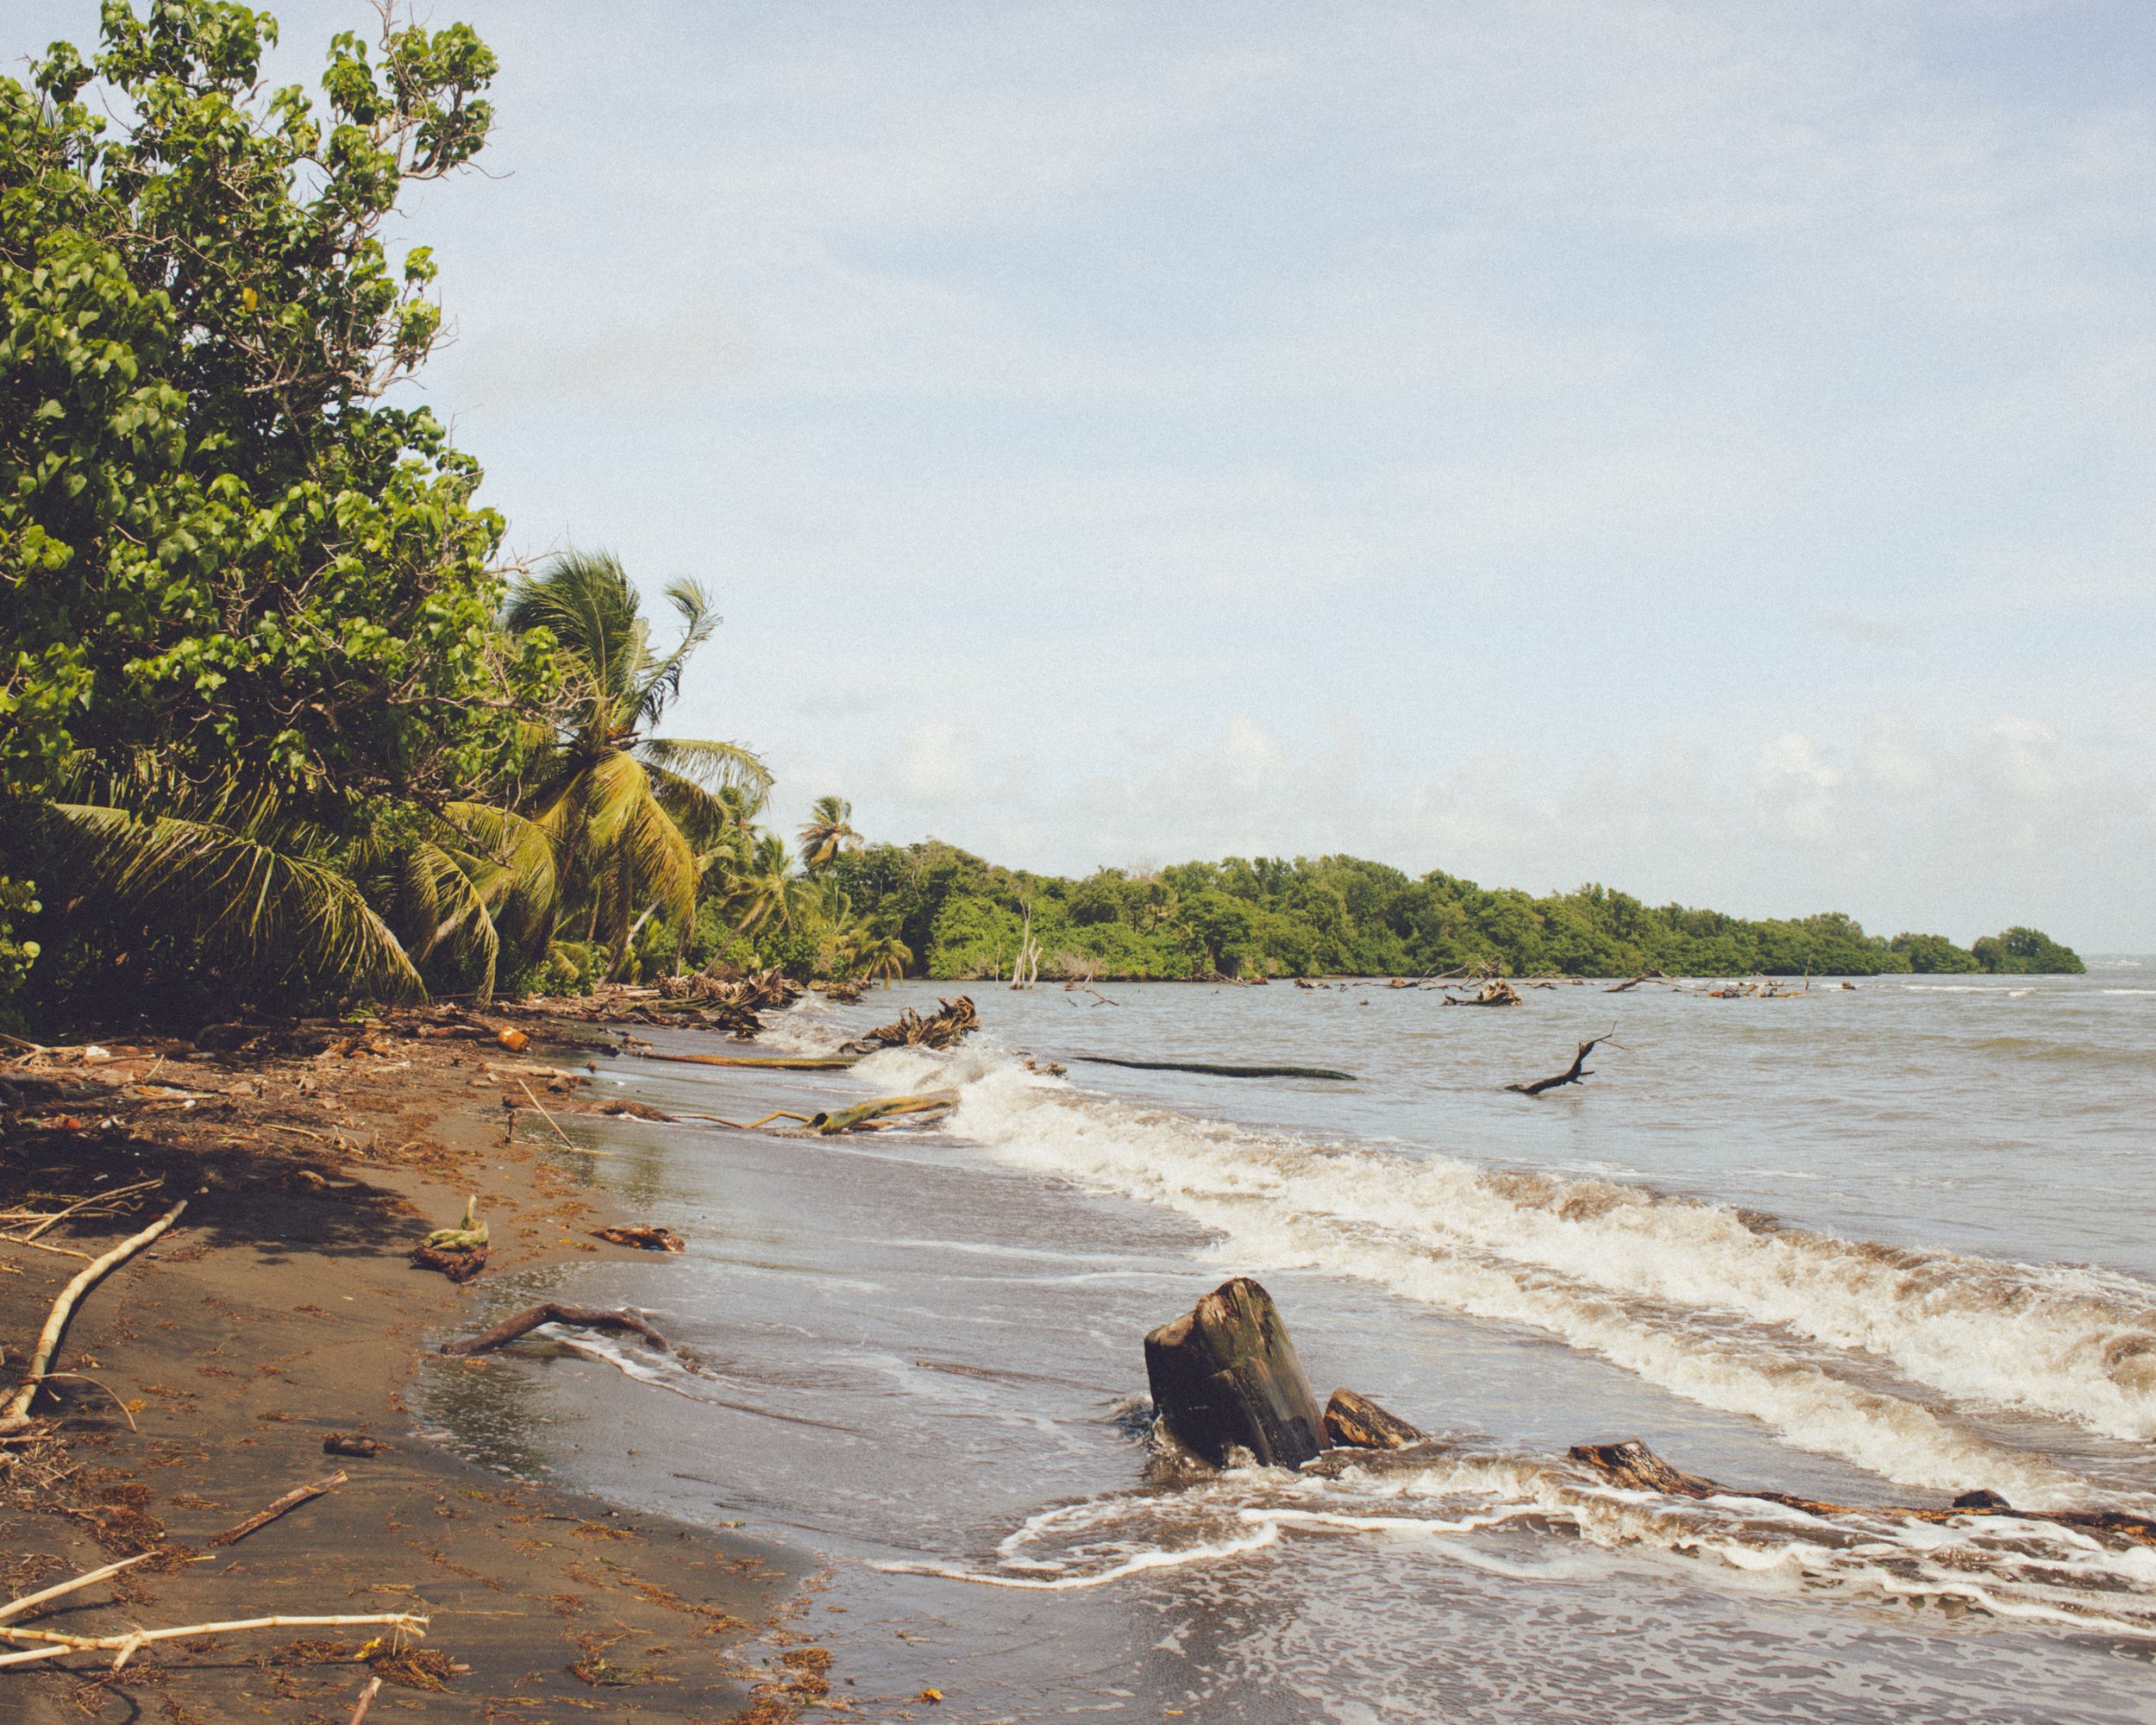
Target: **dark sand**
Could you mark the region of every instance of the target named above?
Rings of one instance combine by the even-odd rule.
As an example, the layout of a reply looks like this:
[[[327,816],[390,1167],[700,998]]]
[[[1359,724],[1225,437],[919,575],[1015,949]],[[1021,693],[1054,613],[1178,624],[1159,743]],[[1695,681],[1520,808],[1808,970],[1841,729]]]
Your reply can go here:
[[[66,1087],[22,1088],[25,1067],[1,1064],[0,1208],[39,1193],[78,1195],[155,1176],[164,1182],[126,1217],[60,1224],[44,1241],[94,1257],[186,1197],[180,1225],[85,1297],[57,1366],[97,1380],[55,1383],[39,1401],[55,1433],[0,1468],[0,1597],[15,1596],[140,1550],[166,1553],[22,1624],[91,1634],[254,1615],[418,1611],[432,1620],[423,1646],[467,1668],[427,1690],[423,1673],[391,1672],[369,1718],[784,1720],[824,1691],[827,1656],[784,1624],[803,1596],[805,1565],[778,1549],[504,1479],[434,1449],[415,1434],[400,1390],[423,1348],[464,1327],[473,1295],[405,1260],[426,1228],[455,1220],[469,1192],[491,1225],[493,1273],[583,1251],[617,1252],[585,1233],[608,1222],[548,1151],[523,1085],[550,1111],[589,1106],[523,1067],[586,1057],[540,1041],[521,1056],[484,1044],[398,1034],[395,1026],[348,1053],[315,1036],[214,1057],[172,1044],[110,1044],[110,1060],[29,1067]],[[144,1650],[116,1677],[92,1653],[0,1673],[0,1716],[33,1725],[84,1719],[346,1721],[371,1669],[352,1658],[373,1628],[273,1629]],[[85,1260],[0,1241],[0,1382],[16,1382],[53,1296]],[[210,1540],[287,1490],[344,1469],[350,1481],[227,1549]],[[392,1447],[373,1460],[324,1455],[329,1433],[368,1433]],[[143,1093],[142,1080],[213,1096],[196,1103]],[[515,1146],[504,1147],[504,1095],[521,1105]]]

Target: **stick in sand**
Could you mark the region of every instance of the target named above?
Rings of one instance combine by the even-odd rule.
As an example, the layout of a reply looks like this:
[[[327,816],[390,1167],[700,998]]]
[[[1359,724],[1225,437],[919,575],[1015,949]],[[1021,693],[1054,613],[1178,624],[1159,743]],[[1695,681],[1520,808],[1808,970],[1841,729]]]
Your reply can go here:
[[[52,1308],[30,1360],[25,1380],[2,1411],[9,1414],[27,1414],[46,1376],[75,1304],[104,1274],[158,1238],[177,1220],[187,1206],[184,1199],[152,1225],[85,1267],[64,1289]]]
[[[295,1488],[238,1525],[212,1538],[211,1545],[229,1547],[301,1504],[323,1495],[348,1480],[348,1473],[341,1470],[327,1478],[314,1484]]]
[[[382,1679],[378,1676],[371,1678],[360,1695],[348,1725],[361,1725],[375,1697],[380,1689]]]
[[[78,1576],[34,1593],[0,1603],[0,1622],[24,1612],[122,1571],[157,1554],[154,1549]]]
[[[0,1654],[0,1666],[25,1664],[78,1652],[116,1652],[116,1670],[147,1644],[185,1637],[299,1627],[387,1626],[423,1637],[429,1619],[412,1613],[328,1615],[283,1615],[196,1624],[101,1637],[88,1637],[0,1626],[0,1638],[44,1644],[20,1652]]]
[[[564,1145],[573,1150],[577,1148],[552,1116],[537,1100],[527,1083],[520,1077],[519,1085],[533,1106],[561,1140]]]

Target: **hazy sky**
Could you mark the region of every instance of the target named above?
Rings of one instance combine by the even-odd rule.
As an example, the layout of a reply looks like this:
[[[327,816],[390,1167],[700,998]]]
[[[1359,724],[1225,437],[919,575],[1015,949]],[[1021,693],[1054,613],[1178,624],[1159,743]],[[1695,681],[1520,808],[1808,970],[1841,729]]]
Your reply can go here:
[[[435,245],[456,337],[428,381],[528,557],[570,543],[617,550],[650,590],[682,574],[710,582],[728,621],[692,677],[675,729],[753,742],[777,768],[783,818],[837,790],[872,837],[942,837],[1005,862],[1066,870],[1231,853],[1349,851],[1539,890],[1589,880],[1758,915],[1846,907],[1871,926],[1975,934],[2028,919],[2085,949],[2156,950],[2156,6],[2136,0],[1355,5],[585,4],[439,0],[433,19],[468,18],[503,58],[490,172],[427,193],[398,236]],[[285,4],[281,75],[311,74],[329,33],[372,17],[357,0]],[[96,28],[91,0],[16,0],[0,38],[9,55]]]

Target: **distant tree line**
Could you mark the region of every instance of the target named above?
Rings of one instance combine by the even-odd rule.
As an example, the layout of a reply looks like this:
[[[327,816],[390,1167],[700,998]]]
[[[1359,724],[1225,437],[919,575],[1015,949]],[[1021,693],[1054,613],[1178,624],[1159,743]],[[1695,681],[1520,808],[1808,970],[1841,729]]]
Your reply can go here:
[[[1000,867],[933,839],[907,847],[880,844],[837,856],[825,866],[826,889],[898,937],[918,973],[950,981],[1007,974],[1029,913],[1046,975],[1131,979],[1314,975],[1413,975],[1482,967],[1513,975],[1630,975],[1650,970],[1698,975],[2083,971],[2078,956],[2037,931],[2015,926],[1965,948],[1938,934],[1871,935],[1845,913],[1758,921],[1673,904],[1657,906],[1597,884],[1538,897],[1514,888],[1487,888],[1440,870],[1413,877],[1383,864],[1344,856],[1193,862],[1137,874],[1107,868],[1078,880]]]

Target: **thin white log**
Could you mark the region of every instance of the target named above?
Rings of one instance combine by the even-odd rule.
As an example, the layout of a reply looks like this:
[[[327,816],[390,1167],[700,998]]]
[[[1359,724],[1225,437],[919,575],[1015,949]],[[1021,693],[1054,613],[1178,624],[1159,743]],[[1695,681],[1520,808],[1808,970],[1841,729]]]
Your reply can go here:
[[[0,1603],[0,1622],[22,1614],[53,1599],[60,1597],[123,1571],[156,1554],[153,1550],[75,1577],[35,1593]]]
[[[328,1615],[283,1615],[196,1624],[98,1637],[78,1636],[0,1625],[0,1638],[41,1644],[18,1653],[0,1654],[0,1667],[76,1652],[116,1652],[124,1659],[145,1645],[179,1638],[300,1627],[390,1626],[423,1639],[429,1619],[412,1613]]]
[[[6,1414],[27,1414],[43,1381],[77,1302],[113,1268],[159,1238],[178,1220],[187,1206],[184,1199],[155,1222],[86,1266],[66,1285],[53,1306],[31,1358],[26,1379],[3,1409]]]

